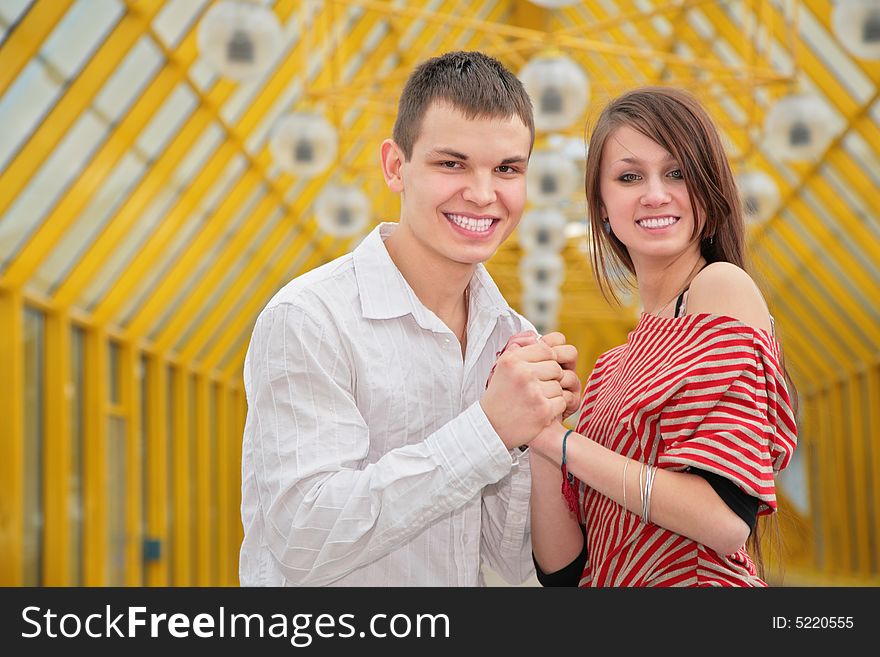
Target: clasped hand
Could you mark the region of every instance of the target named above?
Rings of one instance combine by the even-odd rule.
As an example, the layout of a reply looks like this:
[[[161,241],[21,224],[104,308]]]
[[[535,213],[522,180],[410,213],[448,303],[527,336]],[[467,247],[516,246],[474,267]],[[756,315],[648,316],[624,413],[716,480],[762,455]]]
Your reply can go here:
[[[579,408],[581,386],[576,371],[577,351],[575,347],[566,343],[564,334],[556,332],[540,337],[531,331],[514,334],[499,354],[488,379],[486,392],[480,402],[487,417],[506,446],[510,449],[527,443],[552,422],[569,416]]]

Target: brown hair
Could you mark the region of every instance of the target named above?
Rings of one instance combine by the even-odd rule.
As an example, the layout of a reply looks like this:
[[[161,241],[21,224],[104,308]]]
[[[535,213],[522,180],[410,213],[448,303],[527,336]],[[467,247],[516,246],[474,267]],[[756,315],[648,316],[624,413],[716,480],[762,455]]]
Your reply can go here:
[[[588,217],[592,228],[591,253],[594,273],[604,296],[617,299],[614,288],[624,283],[618,279],[612,283],[608,269],[620,270],[621,266],[635,279],[635,269],[625,245],[611,232],[605,231],[600,188],[600,169],[605,142],[619,127],[626,126],[639,132],[662,146],[676,159],[683,174],[692,209],[701,211],[704,221],[701,227],[695,222],[693,237],[699,237],[701,254],[708,263],[723,261],[746,269],[744,219],[735,179],[718,132],[708,113],[693,95],[683,90],[664,87],[642,87],[625,93],[609,103],[600,114],[589,141],[585,180]],[[766,529],[762,516],[747,541],[747,546],[754,559],[760,578],[765,576],[760,540]],[[787,371],[780,344],[780,361],[795,412],[798,404],[797,390]],[[782,546],[777,522],[770,526],[776,546]]]
[[[504,118],[518,116],[531,133],[531,143],[534,144],[535,132],[532,103],[520,80],[497,60],[482,53],[474,51],[453,51],[428,60],[417,67],[408,80],[400,97],[397,116],[393,130],[393,139],[403,151],[406,160],[411,159],[413,147],[418,138],[424,116],[431,104],[437,101],[442,101],[461,111],[468,118]]]

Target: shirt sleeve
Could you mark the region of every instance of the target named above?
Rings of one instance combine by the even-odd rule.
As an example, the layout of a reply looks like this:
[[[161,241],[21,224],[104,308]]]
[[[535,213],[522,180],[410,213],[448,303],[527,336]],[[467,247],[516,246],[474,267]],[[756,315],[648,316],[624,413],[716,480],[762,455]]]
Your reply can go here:
[[[796,424],[775,345],[759,332],[743,332],[741,328],[738,332],[714,334],[706,343],[711,347],[693,350],[698,355],[688,365],[688,373],[660,416],[661,449],[657,459],[657,465],[679,470],[692,467],[714,473],[731,481],[748,494],[759,500],[759,515],[776,511],[774,475],[788,464],[796,444]]]
[[[482,509],[481,558],[493,570],[511,584],[520,584],[530,577],[534,572],[531,554],[529,501],[530,497],[531,481],[528,450],[521,452],[517,450],[513,451],[514,465],[508,474],[499,481],[483,489]]]
[[[372,435],[352,396],[354,370],[346,355],[346,347],[335,326],[320,322],[295,305],[281,304],[263,312],[257,322],[246,359],[245,373],[248,413],[243,441],[243,478],[252,478],[257,500],[243,500],[242,517],[246,532],[258,513],[265,527],[263,541],[286,579],[294,585],[325,585],[387,554],[443,516],[479,495],[484,486],[497,482],[511,472],[512,458],[477,402],[435,432],[387,453],[373,463],[365,464]]]

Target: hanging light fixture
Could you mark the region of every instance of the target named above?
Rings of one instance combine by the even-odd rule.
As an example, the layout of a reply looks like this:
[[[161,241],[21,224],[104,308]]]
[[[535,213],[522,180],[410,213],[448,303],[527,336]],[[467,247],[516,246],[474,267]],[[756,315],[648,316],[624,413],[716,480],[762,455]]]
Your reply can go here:
[[[880,3],[875,0],[837,0],[832,11],[832,28],[839,42],[855,56],[863,59],[880,60]]]
[[[831,124],[834,118],[826,104],[816,96],[808,94],[792,94],[781,99],[770,109],[766,117],[764,127],[764,142],[765,150],[779,158],[792,161],[815,160],[821,155],[831,138]]]
[[[536,151],[531,155],[527,172],[527,198],[536,206],[555,205],[573,196],[578,189],[581,179],[577,167],[571,159],[562,154],[551,151]]]
[[[283,40],[282,27],[272,10],[262,6],[238,0],[221,0],[207,11],[199,23],[197,33],[197,46],[202,57],[223,76],[234,80],[243,81],[258,77],[268,69],[280,51]]]
[[[520,280],[524,288],[530,288],[549,287],[557,290],[564,278],[565,270],[564,260],[558,253],[537,251],[526,254],[520,261],[519,266]]]
[[[543,335],[556,329],[561,296],[558,288],[550,287],[530,287],[523,289],[521,302],[523,315],[533,323],[538,332]]]
[[[774,180],[766,173],[762,171],[755,170],[744,172],[738,176],[737,182],[745,219],[750,223],[760,224],[770,218],[777,208],[780,201],[780,196],[778,188]]]
[[[556,131],[570,127],[583,116],[589,97],[589,81],[582,68],[571,59],[561,54],[554,53],[539,55],[531,59],[519,73],[519,77],[535,105],[534,119],[536,128],[542,131]]]
[[[548,251],[556,254],[564,248],[566,241],[565,232],[567,221],[565,216],[558,210],[549,207],[532,209],[525,213],[520,222],[518,230],[520,246],[527,251]]]
[[[371,210],[369,199],[359,186],[351,184],[329,184],[323,188],[315,202],[315,210],[318,226],[325,232],[336,237],[349,237],[363,232],[369,223]]]
[[[338,145],[338,135],[332,124],[321,115],[305,112],[298,112],[287,115],[275,127],[269,143],[270,151],[276,164],[286,171],[300,176],[309,177],[322,173],[335,161]]]

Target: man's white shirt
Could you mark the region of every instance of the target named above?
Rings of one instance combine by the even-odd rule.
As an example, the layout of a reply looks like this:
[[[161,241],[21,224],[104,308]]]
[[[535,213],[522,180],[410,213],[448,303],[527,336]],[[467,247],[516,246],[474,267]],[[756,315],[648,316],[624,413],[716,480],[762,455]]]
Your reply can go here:
[[[391,259],[383,243],[397,224],[378,225],[354,251],[291,281],[267,305],[257,319],[245,361],[244,378],[248,407],[242,453],[242,519],[245,533],[240,556],[240,579],[243,586],[329,585],[348,586],[481,586],[481,562],[514,584],[524,581],[534,572],[528,531],[530,478],[527,453],[507,450],[478,404],[496,356],[511,334],[534,327],[509,307],[482,264],[471,281],[465,360],[456,336],[416,296]]]

